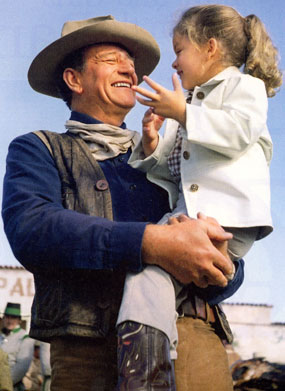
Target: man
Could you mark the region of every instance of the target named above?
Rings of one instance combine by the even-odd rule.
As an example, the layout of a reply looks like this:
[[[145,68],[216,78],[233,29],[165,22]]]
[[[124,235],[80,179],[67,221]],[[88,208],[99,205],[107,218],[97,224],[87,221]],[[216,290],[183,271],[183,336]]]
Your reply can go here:
[[[115,327],[126,271],[140,272],[147,262],[161,266],[183,283],[193,282],[201,288],[211,284],[224,287],[228,284],[225,275],[232,272],[232,264],[213,245],[211,240],[224,241],[230,238],[212,219],[173,219],[170,225],[157,227],[154,223],[169,209],[167,193],[148,181],[145,174],[130,167],[127,163],[132,148],[137,141],[137,133],[127,130],[124,121],[126,114],[135,106],[135,95],[130,87],[142,81],[142,75],[151,73],[159,59],[159,49],[156,42],[148,32],[133,24],[119,22],[108,16],[65,24],[60,38],[42,51],[34,60],[29,71],[29,82],[36,91],[63,99],[72,110],[70,120],[65,124],[69,132],[62,134],[49,132],[31,133],[15,139],[10,145],[4,187],[3,214],[6,234],[17,259],[34,274],[36,292],[32,310],[31,337],[51,343],[52,390],[113,390],[117,381],[116,346],[117,340]],[[169,370],[162,366],[154,371],[159,380]],[[160,347],[153,341],[154,355],[161,356]],[[226,356],[220,340],[215,334],[219,347]],[[200,317],[201,310],[197,308],[196,315]],[[163,389],[171,389],[166,383]]]
[[[7,303],[4,313],[3,322],[3,326],[0,337],[0,348],[7,353],[9,362],[14,391],[19,391],[24,390],[24,386],[22,380],[28,370],[33,357],[34,341],[29,338],[25,330],[20,327],[21,315],[21,311],[20,304],[16,303]]]

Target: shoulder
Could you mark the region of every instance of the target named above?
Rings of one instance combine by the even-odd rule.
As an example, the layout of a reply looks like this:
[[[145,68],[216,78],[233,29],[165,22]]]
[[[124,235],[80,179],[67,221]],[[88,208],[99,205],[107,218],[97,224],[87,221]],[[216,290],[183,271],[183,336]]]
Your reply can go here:
[[[225,79],[225,83],[229,89],[234,89],[247,91],[250,93],[257,94],[261,94],[265,97],[267,98],[265,85],[263,81],[260,79],[256,77],[254,77],[248,74],[246,74],[235,68],[236,70],[229,74]]]
[[[54,134],[58,138],[66,133],[58,133],[46,131],[35,131],[37,132],[32,132],[21,135],[12,140],[9,146],[8,156],[8,160],[18,157],[18,161],[22,159],[25,161],[33,161],[34,159],[47,160],[53,162],[52,156],[48,147],[48,143],[45,140],[45,134],[55,137]]]

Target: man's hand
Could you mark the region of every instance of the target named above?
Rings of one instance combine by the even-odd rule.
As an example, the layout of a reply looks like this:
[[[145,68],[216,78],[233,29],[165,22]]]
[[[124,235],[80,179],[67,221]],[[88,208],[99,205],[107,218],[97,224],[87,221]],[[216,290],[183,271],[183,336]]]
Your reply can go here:
[[[178,218],[171,218],[168,225],[147,225],[143,239],[142,252],[143,262],[150,264],[156,264],[167,271],[184,284],[193,283],[199,287],[204,288],[210,285],[226,286],[228,282],[226,276],[232,272],[232,263],[228,257],[224,255],[213,245],[212,240],[220,242],[228,240],[232,238],[232,234],[225,232],[221,226],[213,219],[208,220],[203,218],[191,219],[185,216],[181,216]]]
[[[152,92],[138,86],[132,86],[132,89],[142,95],[149,99],[144,99],[138,96],[137,97],[138,102],[146,106],[152,107],[155,114],[162,116],[166,118],[170,118],[174,119],[180,123],[181,125],[185,127],[186,117],[186,104],[183,90],[180,84],[177,74],[176,73],[172,75],[173,91],[167,89],[162,86],[146,76],[143,77],[144,81],[156,92]]]

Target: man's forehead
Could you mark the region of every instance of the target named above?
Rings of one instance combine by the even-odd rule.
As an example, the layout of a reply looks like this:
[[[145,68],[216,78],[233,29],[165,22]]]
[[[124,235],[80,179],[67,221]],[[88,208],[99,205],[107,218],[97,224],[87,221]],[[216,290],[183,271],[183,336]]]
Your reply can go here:
[[[90,53],[98,55],[98,56],[110,54],[122,53],[129,57],[133,59],[132,55],[129,53],[127,49],[122,46],[119,45],[114,43],[101,43],[99,44],[95,44],[91,46],[87,49]]]

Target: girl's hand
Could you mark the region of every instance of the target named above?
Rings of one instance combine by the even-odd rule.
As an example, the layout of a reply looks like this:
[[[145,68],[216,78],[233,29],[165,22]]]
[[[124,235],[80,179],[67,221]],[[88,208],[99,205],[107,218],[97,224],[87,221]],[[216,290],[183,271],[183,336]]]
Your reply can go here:
[[[165,117],[171,118],[177,120],[184,128],[186,119],[186,104],[184,94],[177,75],[176,72],[172,77],[172,81],[174,90],[170,91],[146,76],[143,77],[144,81],[156,92],[152,92],[140,87],[136,86],[132,86],[132,89],[142,95],[149,99],[144,99],[138,96],[137,97],[138,102],[146,106],[152,107],[155,114]]]
[[[146,157],[152,154],[156,148],[158,143],[158,132],[160,129],[162,125],[165,118],[161,116],[159,116],[153,113],[153,109],[151,108],[146,111],[142,121],[143,128],[142,143],[144,151],[144,153]]]

